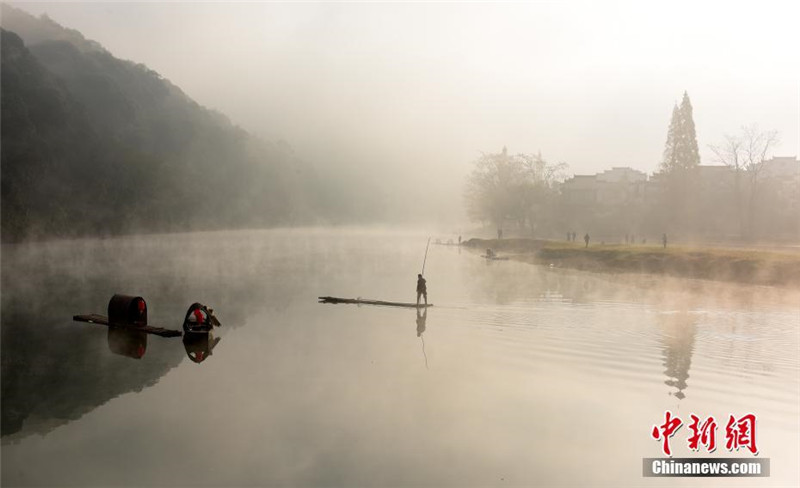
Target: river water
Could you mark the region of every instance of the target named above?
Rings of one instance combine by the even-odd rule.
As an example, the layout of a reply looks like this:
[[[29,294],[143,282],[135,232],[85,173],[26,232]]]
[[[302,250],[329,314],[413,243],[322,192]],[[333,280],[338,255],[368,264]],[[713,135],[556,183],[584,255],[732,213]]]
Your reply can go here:
[[[316,303],[321,295],[411,302],[425,249],[425,235],[372,230],[344,229],[193,233],[3,246],[2,256],[2,485],[405,486],[700,486],[798,486],[800,450],[800,297],[792,290],[644,276],[595,274],[507,261],[488,262],[470,250],[431,244],[425,270],[432,307],[425,315],[413,309]],[[135,337],[126,349],[104,326],[71,321],[75,313],[104,313],[113,293],[139,294],[147,300],[150,324],[179,329],[187,307],[196,300],[213,307],[223,326],[213,334],[219,341],[202,362],[191,361],[180,338]],[[663,424],[666,410],[686,423],[670,440],[674,457],[770,458],[770,478],[643,478],[642,458],[663,456],[661,442],[650,437],[653,426]],[[730,415],[737,417],[755,413],[758,454],[725,448],[725,426]],[[689,415],[716,418],[718,447],[713,454],[688,450]]]

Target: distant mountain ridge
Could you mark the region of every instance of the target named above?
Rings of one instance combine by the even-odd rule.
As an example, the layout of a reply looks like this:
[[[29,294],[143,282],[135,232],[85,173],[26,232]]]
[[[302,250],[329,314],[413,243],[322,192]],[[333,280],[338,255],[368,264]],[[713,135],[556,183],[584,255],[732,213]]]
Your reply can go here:
[[[259,140],[232,124],[226,116],[200,106],[179,88],[145,66],[116,58],[98,43],[85,39],[79,32],[62,27],[45,16],[38,18],[2,3],[2,240],[9,241],[51,237],[220,228],[257,227],[318,223],[328,219],[340,221],[361,216],[376,205],[358,201],[358,193],[330,183],[331,167],[321,171],[295,157],[290,145]]]
[[[87,39],[76,30],[63,27],[51,19],[45,14],[38,18],[18,9],[2,3],[1,7],[2,25],[13,31],[24,40],[26,44],[32,45],[47,41],[67,41],[83,52],[103,52],[107,51],[98,43]]]

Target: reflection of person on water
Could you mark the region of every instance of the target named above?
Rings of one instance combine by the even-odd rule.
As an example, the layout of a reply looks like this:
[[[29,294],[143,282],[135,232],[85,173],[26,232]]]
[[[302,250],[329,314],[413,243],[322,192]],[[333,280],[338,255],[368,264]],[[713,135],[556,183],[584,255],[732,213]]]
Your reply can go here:
[[[208,356],[212,355],[212,351],[217,345],[221,339],[219,338],[214,338],[212,333],[208,332],[203,333],[186,333],[183,337],[183,343],[188,357],[195,363],[199,363],[205,360]]]
[[[418,274],[418,278],[416,287],[417,297],[416,304],[419,305],[421,295],[424,299],[425,305],[427,305],[427,292],[426,281],[423,277],[422,274]]]
[[[420,308],[417,308],[417,316],[416,321],[417,329],[417,337],[421,337],[426,329],[427,307],[421,311]]]

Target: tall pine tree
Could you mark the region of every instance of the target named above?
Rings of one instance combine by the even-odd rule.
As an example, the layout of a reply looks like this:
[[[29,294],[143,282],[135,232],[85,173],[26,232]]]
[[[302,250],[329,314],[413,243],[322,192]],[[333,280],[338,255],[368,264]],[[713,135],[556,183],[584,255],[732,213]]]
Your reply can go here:
[[[697,142],[695,125],[693,119],[693,109],[687,92],[684,93],[680,106],[675,105],[670,124],[661,168],[662,172],[670,174],[679,171],[691,170],[697,167],[700,163],[699,151]]]
[[[661,207],[663,220],[661,222],[664,231],[686,235],[696,230],[697,219],[693,211],[695,204],[694,182],[695,178],[694,173],[700,162],[699,153],[693,116],[693,109],[688,94],[685,91],[680,105],[674,106],[663,157],[660,169],[665,178],[662,180],[663,188]]]
[[[676,161],[681,169],[690,170],[696,168],[700,163],[700,159],[695,126],[693,119],[693,108],[687,92],[684,92],[683,98],[680,107],[680,115],[681,133],[676,145]]]
[[[677,104],[675,104],[673,110],[667,136],[663,158],[660,168],[662,172],[668,173],[676,166],[676,162],[675,158],[676,154],[675,147],[676,143],[676,139],[680,130],[680,112]]]

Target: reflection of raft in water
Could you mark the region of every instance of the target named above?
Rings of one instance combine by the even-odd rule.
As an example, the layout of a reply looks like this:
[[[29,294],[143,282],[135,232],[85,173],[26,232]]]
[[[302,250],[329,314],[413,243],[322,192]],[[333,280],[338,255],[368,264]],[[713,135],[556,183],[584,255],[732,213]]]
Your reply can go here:
[[[183,336],[183,342],[187,355],[191,361],[199,364],[212,355],[213,350],[221,340],[219,337],[215,338],[211,332],[195,332],[193,333],[188,333]]]
[[[418,305],[414,303],[391,302],[375,300],[351,299],[326,296],[324,297],[319,297],[319,303],[340,304],[347,304],[370,305],[385,306],[400,307],[415,308],[419,307],[424,308],[433,306],[433,304],[426,304],[422,303]]]

